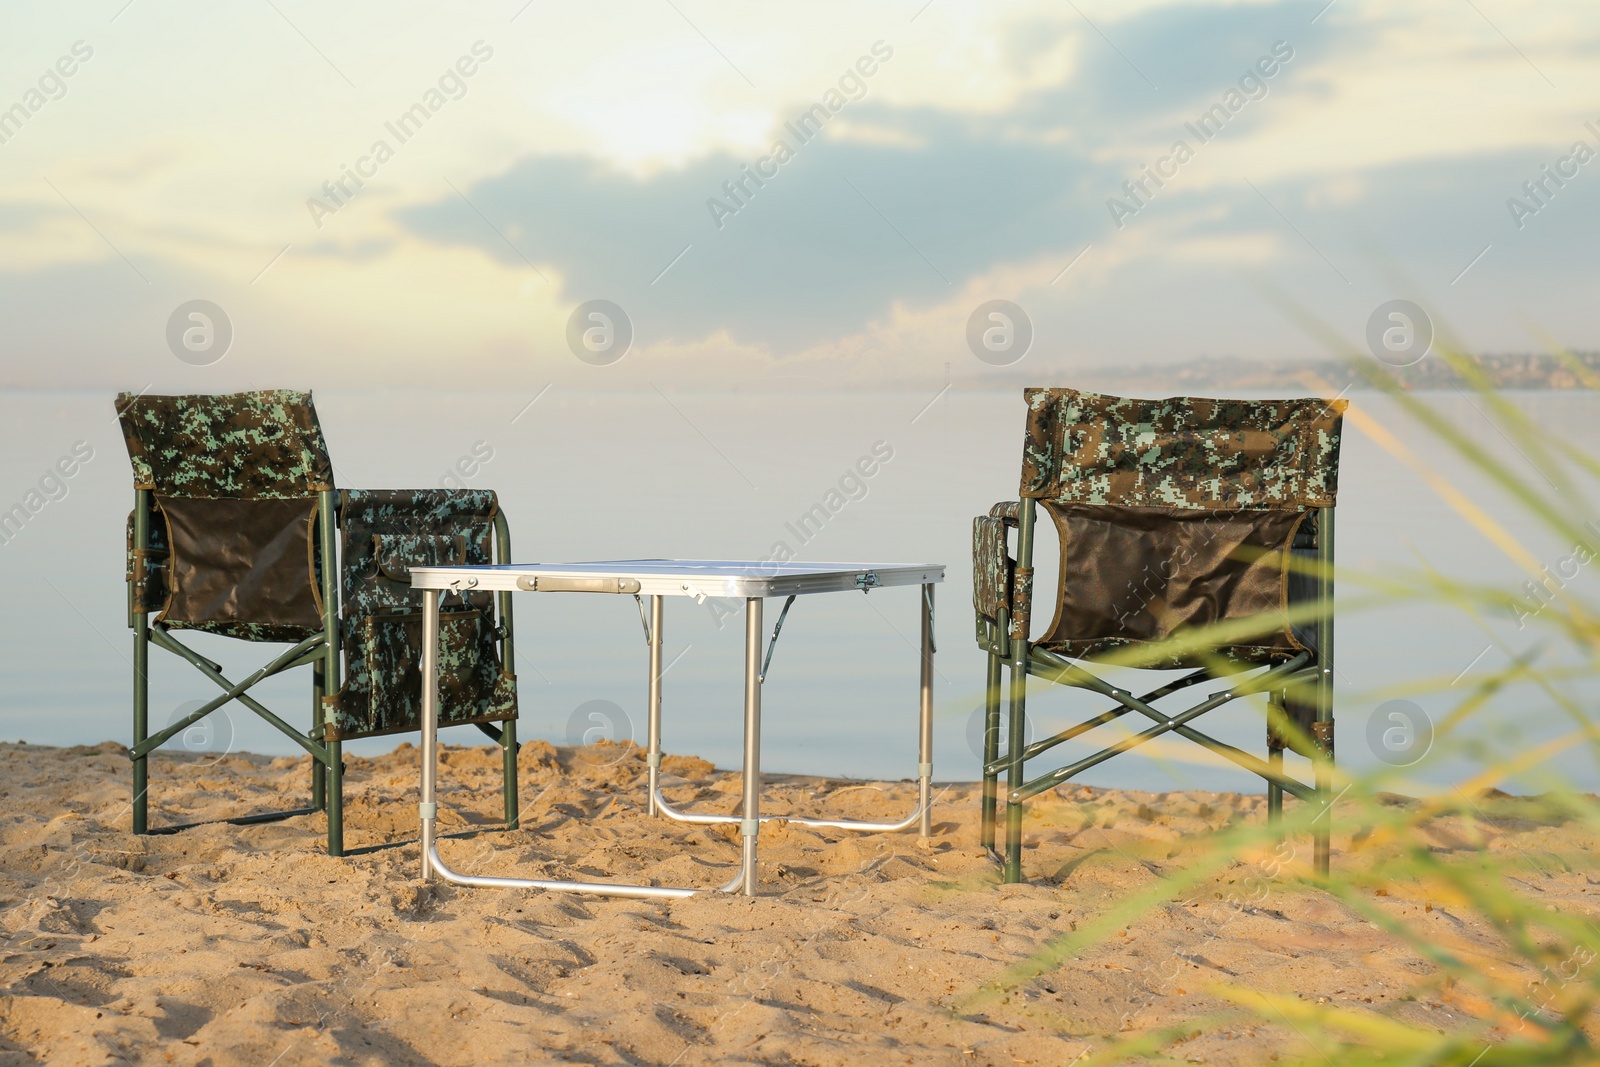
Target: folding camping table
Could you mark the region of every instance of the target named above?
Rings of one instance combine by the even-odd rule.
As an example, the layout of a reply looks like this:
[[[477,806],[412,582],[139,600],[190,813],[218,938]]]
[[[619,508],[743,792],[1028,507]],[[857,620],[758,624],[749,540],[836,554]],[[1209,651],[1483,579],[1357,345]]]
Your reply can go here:
[[[411,572],[412,588],[426,591],[422,624],[422,758],[420,815],[423,877],[473,887],[534,888],[615,896],[670,898],[691,896],[700,889],[468,875],[452,871],[438,856],[435,832],[440,599],[447,593],[516,591],[621,594],[648,599],[649,686],[648,691],[648,813],[690,823],[739,823],[742,842],[740,872],[720,890],[755,896],[757,884],[757,841],[761,823],[776,818],[807,826],[867,832],[893,832],[917,825],[925,837],[931,832],[933,625],[933,587],[944,579],[944,566],[657,559],[566,564],[414,567]],[[760,815],[760,738],[761,688],[784,618],[798,595],[920,585],[920,690],[918,802],[911,814],[896,823]],[[743,793],[741,815],[695,813],[674,809],[660,792],[663,597],[742,598],[745,602]],[[787,597],[762,660],[762,618],[764,597]]]

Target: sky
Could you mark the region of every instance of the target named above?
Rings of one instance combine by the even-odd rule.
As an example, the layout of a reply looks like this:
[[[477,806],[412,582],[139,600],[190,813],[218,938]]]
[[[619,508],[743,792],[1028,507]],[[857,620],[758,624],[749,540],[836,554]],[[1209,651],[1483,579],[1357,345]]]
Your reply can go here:
[[[1294,361],[1330,354],[1299,320],[1308,315],[1359,348],[1375,307],[1404,297],[1477,352],[1600,347],[1594,300],[1600,140],[1600,7],[1586,3],[1435,0],[1406,4],[1173,0],[740,4],[685,0],[560,4],[544,0],[448,5],[264,1],[227,6],[112,0],[8,5],[0,62],[0,388],[222,389],[273,385],[645,389],[650,386],[881,389],[953,379],[980,384],[1068,381],[1075,370],[1229,356]],[[1004,301],[1026,347],[986,360],[977,345],[989,301]]]

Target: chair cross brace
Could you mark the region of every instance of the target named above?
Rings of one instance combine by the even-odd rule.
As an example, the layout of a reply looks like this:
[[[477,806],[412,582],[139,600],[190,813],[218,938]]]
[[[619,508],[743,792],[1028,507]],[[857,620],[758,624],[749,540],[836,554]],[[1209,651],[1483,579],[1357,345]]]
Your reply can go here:
[[[218,666],[172,637],[165,626],[155,625],[149,631],[151,641],[184,659],[225,691],[166,729],[150,735],[130,750],[133,756],[144,756],[232,700],[237,700],[298,744],[321,763],[328,764],[330,757],[327,749],[301,733],[248,694],[248,690],[268,677],[300,665],[303,658],[317,649],[313,657],[324,655],[325,635],[318,633],[301,641],[239,683],[232,682],[223,675]]]
[[[1301,653],[1294,658],[1254,678],[1212,695],[1197,705],[1175,716],[1170,716],[1151,707],[1144,700],[1109,684],[1072,663],[1064,663],[1057,681],[1095,690],[1154,720],[1156,725],[1138,734],[1128,736],[1109,747],[1024,785],[1010,793],[1010,800],[1015,803],[1054,787],[1122,752],[1130,750],[1169,732],[1176,732],[1229,759],[1252,772],[1277,782],[1293,795],[1305,800],[1314,797],[1315,790],[1271,768],[1267,762],[1187,726],[1188,722],[1239,697],[1282,687],[1315,677],[1316,672],[1301,669],[1311,658],[1310,653]]]
[[[1096,727],[1110,722],[1135,709],[1125,703],[1049,737],[1035,742],[1025,747],[1021,757],[1025,762]],[[1139,699],[1147,703],[1213,677],[1209,671],[1201,669],[1142,695]],[[1011,761],[1009,757],[1002,757],[984,766],[984,774],[998,774],[1009,768]]]

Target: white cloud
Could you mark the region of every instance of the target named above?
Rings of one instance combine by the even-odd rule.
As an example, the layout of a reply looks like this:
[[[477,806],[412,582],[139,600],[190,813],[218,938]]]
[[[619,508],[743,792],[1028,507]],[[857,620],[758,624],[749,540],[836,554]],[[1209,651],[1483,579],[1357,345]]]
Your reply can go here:
[[[443,347],[471,358],[563,366],[564,272],[519,232],[509,234],[550,280],[515,259],[421,241],[395,221],[399,209],[440,201],[537,155],[587,158],[641,182],[722,154],[748,160],[880,39],[895,52],[827,132],[835,141],[915,153],[939,148],[936,118],[953,118],[1000,138],[1033,138],[1134,172],[1182,135],[1194,98],[1140,97],[1137,109],[1087,78],[1104,68],[1133,81],[1106,41],[1073,10],[1051,3],[982,5],[921,2],[867,9],[841,0],[778,10],[725,3],[670,4],[536,6],[509,24],[511,10],[397,12],[384,5],[331,9],[288,3],[242,13],[206,10],[178,19],[139,5],[109,24],[57,7],[24,19],[0,46],[0,71],[31,73],[81,38],[96,49],[69,87],[0,151],[0,208],[11,213],[0,268],[20,276],[118,260],[113,250],[48,188],[47,176],[120,251],[151,274],[208,280],[210,288],[244,287],[272,307],[282,337],[302,336],[355,364],[427,360]],[[1431,181],[1454,182],[1457,162],[1523,151],[1540,163],[1579,136],[1597,87],[1600,15],[1586,4],[1480,5],[1484,17],[1451,0],[1397,8],[1340,3],[1298,31],[1296,61],[1230,130],[1204,148],[1138,224],[1113,236],[1103,206],[1119,180],[1081,189],[1063,172],[1061,204],[1042,222],[1072,233],[1092,224],[1098,247],[1052,290],[1047,281],[1084,243],[964,268],[949,299],[914,301],[884,278],[883,316],[792,354],[783,336],[741,342],[715,327],[698,343],[641,341],[639,356],[686,368],[847,363],[853,372],[913,365],[919,352],[958,351],[962,310],[976,293],[1037,292],[1060,302],[1090,286],[1107,306],[1138,307],[1146,277],[1184,271],[1208,285],[1218,272],[1313,261],[1303,243],[1268,214],[1235,216],[1227,206],[1246,178],[1265,188],[1288,182],[1303,190],[1277,207],[1327,217],[1335,239],[1412,192],[1381,177],[1401,166],[1433,167]],[[304,206],[479,39],[495,51],[454,99],[319,231]],[[1169,12],[1260,15],[1265,52],[1283,13],[1271,4],[1143,1],[1079,5],[1107,37],[1122,43]],[[1076,120],[1027,111],[1045,90],[1129,109]],[[1442,232],[1427,253],[1465,261],[1489,240]],[[938,221],[959,264],[961,219]],[[252,290],[249,282],[286,244],[294,247]],[[0,100],[15,98],[29,82],[0,77]],[[1508,245],[1480,269],[1519,262]],[[1564,228],[1553,224],[1527,240],[1559,242]],[[1546,314],[1519,296],[1517,314]],[[1491,209],[1506,194],[1484,188]]]

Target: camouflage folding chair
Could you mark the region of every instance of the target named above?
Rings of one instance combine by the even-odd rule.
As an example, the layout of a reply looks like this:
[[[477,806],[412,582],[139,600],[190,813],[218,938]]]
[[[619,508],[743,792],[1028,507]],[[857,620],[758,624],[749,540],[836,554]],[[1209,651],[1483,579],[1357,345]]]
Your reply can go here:
[[[508,527],[490,490],[335,491],[328,455],[309,392],[263,391],[223,395],[157,396],[119,395],[116,403],[134,472],[136,502],[128,524],[128,611],[134,642],[133,832],[147,834],[149,753],[233,700],[269,722],[312,756],[311,808],[232,819],[244,824],[327,810],[329,854],[343,855],[342,746],[344,740],[420,729],[421,602],[408,583],[410,566],[491,562],[491,534],[501,562],[509,556]],[[441,625],[441,723],[476,725],[502,745],[506,822],[516,826],[516,698],[509,594],[500,594],[498,607],[487,593],[470,593],[447,602]],[[193,665],[222,692],[157,732],[150,733],[148,661],[153,644]],[[173,632],[185,629],[290,646],[240,682],[226,678],[220,666],[178,641]],[[249,694],[265,678],[304,665],[312,666],[312,726],[303,734]]]
[[[981,843],[994,853],[1000,774],[1006,775],[1004,880],[1021,881],[1021,823],[1026,800],[1147,741],[1174,734],[1203,746],[1267,780],[1269,819],[1281,819],[1283,794],[1326,805],[1333,759],[1333,585],[1334,513],[1343,401],[1297,400],[1129,399],[1061,389],[1025,389],[1028,413],[1019,501],[1001,503],[974,521],[974,593],[978,645],[988,654]],[[1115,702],[1099,715],[1031,744],[1025,740],[1027,676],[1089,690]],[[1267,760],[1222,742],[1190,726],[1195,719],[1241,696],[1268,693]],[[1051,624],[1037,640],[1030,639],[1035,515],[1040,502],[1054,523],[1060,540],[1060,576]],[[1049,774],[1025,780],[1025,762],[1132,711],[1155,724]],[[1138,697],[1092,674],[1078,661],[1187,671]],[[1179,713],[1169,714],[1152,705],[1191,686],[1222,678],[1237,679]],[[1315,783],[1309,786],[1284,772],[1285,747],[1310,759]],[[1010,665],[1007,754],[999,753],[1002,666]],[[1329,822],[1326,812],[1314,828],[1316,869],[1328,870]],[[1017,554],[1010,556],[1009,532],[1015,529]]]

